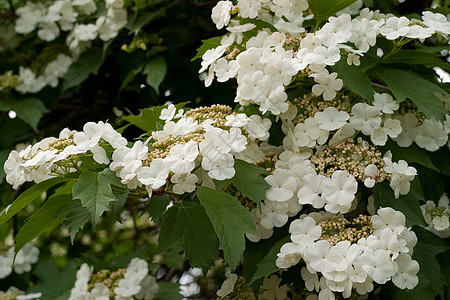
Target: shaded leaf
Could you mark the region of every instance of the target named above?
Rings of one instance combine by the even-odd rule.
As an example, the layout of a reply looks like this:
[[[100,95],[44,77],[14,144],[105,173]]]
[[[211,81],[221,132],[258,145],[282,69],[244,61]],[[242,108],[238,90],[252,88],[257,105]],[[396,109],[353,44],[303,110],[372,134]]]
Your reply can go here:
[[[428,279],[431,285],[435,295],[443,295],[445,280],[445,276],[439,263],[436,258],[436,255],[450,250],[450,244],[448,241],[444,240],[425,229],[415,225],[412,230],[417,234],[418,242],[414,248],[413,259],[417,260],[420,266],[420,273]]]
[[[394,63],[405,64],[410,64],[414,65],[418,64],[426,66],[431,68],[437,66],[445,68],[448,68],[448,64],[443,61],[438,57],[443,56],[439,53],[432,53],[423,51],[403,49],[388,57],[387,59],[383,60],[382,59],[383,63],[394,64]]]
[[[402,102],[407,98],[411,100],[416,105],[418,109],[424,113],[427,118],[431,118],[433,116],[438,120],[445,120],[446,109],[441,99],[436,94],[441,94],[447,97],[449,97],[448,93],[440,87],[429,81],[424,79],[413,73],[396,69],[389,69],[378,73],[381,79],[388,85],[398,102]]]
[[[32,186],[21,194],[18,198],[14,200],[14,202],[3,210],[0,214],[0,225],[4,223],[15,215],[21,210],[27,206],[36,199],[41,196],[41,194],[49,189],[59,183],[65,182],[71,180],[68,178],[63,178],[60,177],[56,178],[52,178],[39,183]]]
[[[162,8],[156,11],[146,12],[140,15],[132,24],[127,26],[126,28],[130,30],[130,34],[134,34],[137,35],[143,26],[147,25],[149,23],[154,20],[160,19],[166,17],[166,9],[167,8],[163,7]]]
[[[29,219],[20,229],[18,233],[14,238],[16,242],[14,250],[16,254],[26,244],[31,241],[41,233],[45,231],[52,230],[57,224],[62,222],[66,214],[62,213],[63,214],[59,213],[60,208],[72,200],[71,194],[64,194],[50,197]]]
[[[28,290],[29,293],[42,292],[41,300],[69,299],[70,293],[76,279],[76,272],[79,266],[79,264],[73,261],[69,261],[61,271],[52,259],[39,260],[39,261],[33,273],[40,279],[40,282],[32,286]]]
[[[189,260],[191,266],[196,266],[201,267],[205,272],[213,264],[213,260],[218,258],[218,247],[217,238],[213,227],[202,205],[198,203],[187,202],[171,207],[164,216],[161,228],[160,239],[160,251],[166,250],[175,245],[181,243],[186,252],[186,256]]]
[[[260,175],[266,175],[270,173],[262,168],[253,165],[242,160],[236,159],[234,166],[236,172],[234,177],[231,180],[234,186],[241,192],[243,196],[247,197],[256,203],[260,208],[261,202],[265,197],[265,190],[271,186],[264,180],[264,177]]]
[[[104,53],[102,49],[97,47],[87,50],[80,55],[79,59],[70,66],[64,78],[63,85],[63,92],[69,89],[78,85],[84,81],[88,78],[91,73],[96,75],[99,69],[103,62],[104,58]]]
[[[14,103],[11,108],[17,113],[18,117],[31,126],[31,128],[37,131],[37,126],[43,114],[49,112],[45,107],[42,101],[38,99],[34,98],[29,98]]]
[[[205,187],[199,187],[197,191],[198,198],[204,207],[208,216],[212,223],[220,242],[220,248],[224,250],[224,256],[225,262],[229,264],[232,271],[238,265],[245,248],[245,233],[258,234],[249,211],[244,208],[236,198],[226,193]]]
[[[149,61],[144,68],[143,73],[147,75],[146,80],[147,83],[155,90],[158,95],[159,93],[159,86],[163,80],[165,76],[167,71],[167,67],[165,59],[161,56],[156,56]]]
[[[355,92],[363,98],[368,99],[371,103],[374,99],[374,91],[370,79],[359,67],[355,66],[349,66],[346,61],[345,57],[342,57],[340,61],[336,63],[333,67],[333,71],[337,72],[339,78],[341,78],[346,86],[350,89]]]
[[[164,282],[159,282],[158,284],[159,288],[155,296],[154,300],[165,300],[169,299],[174,300],[181,300],[184,298],[183,297],[180,293],[180,286],[178,283]]]

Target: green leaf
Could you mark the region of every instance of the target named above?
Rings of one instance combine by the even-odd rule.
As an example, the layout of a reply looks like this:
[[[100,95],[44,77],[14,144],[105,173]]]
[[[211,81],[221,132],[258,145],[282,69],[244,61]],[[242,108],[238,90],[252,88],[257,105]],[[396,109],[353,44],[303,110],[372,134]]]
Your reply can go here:
[[[191,266],[196,266],[201,267],[205,272],[213,264],[213,260],[217,258],[219,252],[216,233],[202,205],[198,203],[187,202],[179,205],[175,205],[168,210],[164,216],[163,219],[159,241],[160,241],[160,251],[166,250],[180,242],[186,252],[186,256],[189,260]]]
[[[159,288],[155,296],[154,300],[165,300],[169,299],[174,300],[181,300],[184,298],[183,297],[180,293],[180,287],[178,283],[164,282],[159,282],[158,284]]]
[[[355,2],[357,0],[309,0],[309,7],[313,13],[316,19],[316,24],[320,24],[323,21],[327,20],[329,16],[330,16],[343,9]]]
[[[208,216],[212,223],[220,242],[220,248],[223,249],[225,262],[229,264],[232,271],[238,265],[245,248],[245,233],[258,234],[250,214],[240,203],[236,198],[226,193],[205,187],[199,187],[197,191],[198,198],[204,207]]]
[[[420,186],[418,179],[416,178],[412,183],[410,192],[406,195],[401,195],[396,199],[393,191],[388,182],[377,183],[373,189],[374,202],[382,207],[389,206],[396,210],[401,211],[406,217],[406,226],[409,227],[413,225],[420,225],[427,226],[423,217],[422,212],[420,208],[420,201],[425,201]],[[375,207],[377,208],[377,204]]]
[[[447,241],[435,235],[422,227],[414,226],[413,231],[417,234],[418,242],[414,248],[413,259],[417,260],[420,266],[420,273],[428,279],[431,285],[435,295],[443,295],[445,282],[445,278],[440,265],[436,258],[436,255],[450,250],[450,243]]]
[[[403,49],[381,61],[387,64],[393,64],[397,63],[400,64],[423,65],[429,67],[433,67],[440,66],[438,67],[448,68],[448,64],[443,61],[439,58],[441,56],[440,53],[432,53],[423,51]]]
[[[76,235],[81,228],[82,230],[84,226],[89,220],[91,215],[87,209],[82,205],[80,200],[74,200],[65,204],[61,209],[60,214],[67,213],[67,215],[64,221],[64,225],[68,230],[71,240],[72,244]]]
[[[206,40],[202,40],[202,44],[197,50],[197,54],[190,60],[193,61],[203,56],[203,55],[207,50],[215,48],[221,45],[221,42],[222,36],[217,36],[219,37],[214,37]]]
[[[434,152],[430,153],[429,152],[429,156],[434,165],[438,168],[440,172],[446,175],[450,176],[450,150],[446,147],[441,147],[440,149]]]
[[[104,169],[103,171],[97,172],[90,170],[86,170],[82,172],[78,180],[73,187],[73,199],[80,199],[82,204],[90,213],[92,217],[94,226],[97,224],[99,218],[103,213],[105,211],[110,211],[110,202],[116,201],[116,197],[113,193],[111,186],[111,184],[120,186],[121,184],[119,179],[114,172],[108,169]]]
[[[44,203],[40,209],[30,217],[28,221],[22,226],[17,234],[14,239],[16,241],[15,248],[16,255],[20,249],[26,244],[31,241],[40,234],[45,231],[49,231],[54,229],[58,223],[61,223],[66,215],[59,213],[61,207],[72,200],[71,194],[63,194],[61,195],[56,195],[51,197],[46,201]]]
[[[29,98],[14,103],[11,108],[17,113],[18,117],[22,119],[25,122],[30,125],[33,130],[37,131],[37,126],[39,121],[43,115],[45,113],[49,112],[45,107],[42,101],[38,99],[34,98]]]
[[[337,72],[339,78],[341,78],[346,86],[350,89],[355,92],[363,98],[368,99],[371,103],[374,99],[374,91],[370,79],[359,67],[355,66],[349,66],[346,61],[345,57],[342,57],[340,61],[336,63],[333,67],[333,71]]]
[[[165,59],[161,56],[156,56],[149,61],[144,68],[143,73],[147,75],[146,82],[155,90],[158,95],[159,93],[159,86],[163,80],[165,76],[167,71],[167,67]]]
[[[144,64],[142,64],[138,66],[130,71],[122,82],[121,86],[119,90],[119,93],[132,81],[137,74],[141,73],[144,66]]]
[[[277,254],[282,246],[284,244],[290,241],[289,234],[287,226],[275,229],[273,235],[268,239],[262,240],[256,243],[250,242],[248,240],[244,254],[244,262],[242,275],[246,278],[247,282],[251,285],[258,279],[263,277],[267,277],[278,269],[275,263],[277,258]]]
[[[388,85],[398,102],[402,102],[407,98],[412,100],[419,110],[423,112],[427,118],[431,118],[433,116],[438,120],[445,120],[445,116],[447,112],[442,100],[436,94],[443,94],[446,98],[450,96],[446,91],[429,81],[424,79],[413,73],[396,69],[390,69],[378,73],[381,79]]]
[[[257,167],[242,160],[236,159],[234,166],[236,172],[234,177],[231,180],[234,186],[241,192],[243,196],[247,197],[256,203],[260,207],[262,201],[265,197],[265,190],[271,186],[264,180],[264,178],[260,175],[266,175],[270,173],[263,168]]]
[[[416,166],[418,174],[418,178],[420,182],[424,195],[424,199],[429,200],[433,200],[437,203],[442,195],[444,194],[445,188],[445,183],[443,178],[441,174],[435,171],[422,166]]]
[[[52,178],[44,181],[38,184],[34,185],[25,191],[11,204],[2,211],[0,213],[0,226],[7,221],[15,215],[21,210],[27,206],[36,199],[41,196],[41,194],[49,189],[59,183],[65,182],[71,180],[68,178],[63,178],[60,177],[56,178]]]
[[[159,262],[164,265],[165,265],[170,268],[174,268],[178,270],[183,270],[185,259],[184,255],[182,254],[183,250],[182,246],[178,246],[172,248],[164,254],[163,259]]]
[[[41,300],[69,299],[70,295],[70,292],[74,285],[76,278],[76,273],[79,265],[73,261],[69,261],[61,271],[52,259],[44,259],[40,260],[33,272],[40,280],[39,282],[28,289],[28,293],[42,292]]]
[[[70,66],[64,78],[63,85],[63,92],[67,90],[80,84],[88,78],[90,74],[96,75],[99,69],[103,63],[105,56],[105,49],[104,49],[98,47],[87,50],[80,55],[79,59]]]
[[[156,195],[151,197],[143,212],[148,212],[152,220],[158,225],[160,221],[163,214],[166,210],[166,207],[170,204],[171,200],[167,194],[163,194],[162,196],[158,196]]]
[[[163,7],[162,8],[156,11],[152,12],[146,12],[141,15],[130,25],[126,27],[130,32],[130,34],[133,34],[137,35],[143,26],[147,25],[149,23],[154,20],[160,19],[166,17],[166,9],[167,8]]]

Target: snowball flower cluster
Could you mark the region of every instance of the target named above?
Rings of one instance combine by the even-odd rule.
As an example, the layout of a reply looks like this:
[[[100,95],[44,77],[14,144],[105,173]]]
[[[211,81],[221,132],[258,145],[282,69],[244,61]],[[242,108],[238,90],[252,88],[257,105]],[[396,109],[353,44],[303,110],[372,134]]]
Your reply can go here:
[[[23,273],[31,271],[31,265],[36,263],[40,252],[38,248],[28,242],[23,248],[19,250],[14,261],[14,247],[9,248],[5,256],[0,254],[0,279],[4,278],[10,275],[13,271],[18,274],[23,274]]]
[[[398,287],[402,289],[412,289],[417,285],[418,281],[417,273],[419,269],[419,264],[410,258],[417,239],[414,232],[405,227],[405,217],[402,213],[387,207],[378,209],[377,214],[363,221],[368,225],[359,228],[359,234],[352,230],[346,231],[345,221],[334,221],[330,224],[326,223],[333,217],[327,214],[313,213],[302,216],[291,223],[289,231],[291,235],[291,242],[282,246],[276,262],[278,267],[286,269],[304,260],[307,266],[302,269],[301,274],[307,289],[319,293],[319,299],[333,299],[335,291],[341,293],[344,298],[349,298],[354,290],[361,295],[367,294],[373,290],[373,282],[383,284],[390,280]],[[326,238],[328,227],[340,229],[341,233],[336,234],[330,238]]]
[[[116,295],[112,299],[120,300],[142,299],[149,300],[153,299],[159,288],[155,278],[149,274],[148,264],[145,260],[138,258],[133,258],[126,269],[120,269],[109,276],[111,277],[101,282],[90,282],[94,271],[85,262],[79,269],[76,274],[76,280],[71,292],[69,300],[108,300],[112,298],[111,295]],[[105,270],[100,271],[107,274]]]

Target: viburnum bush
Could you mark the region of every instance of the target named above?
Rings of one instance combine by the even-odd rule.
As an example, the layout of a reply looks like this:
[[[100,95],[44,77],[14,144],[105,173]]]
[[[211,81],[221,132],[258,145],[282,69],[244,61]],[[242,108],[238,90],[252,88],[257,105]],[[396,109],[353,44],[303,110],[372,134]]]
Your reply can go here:
[[[314,299],[448,299],[450,295],[449,189],[450,175],[450,96],[448,91],[450,16],[449,2],[345,0],[251,0],[199,2],[180,1],[60,0],[56,1],[12,1],[2,4],[11,20],[2,24],[9,40],[1,49],[16,55],[2,60],[0,108],[14,137],[11,145],[1,152],[5,180],[11,187],[3,189],[0,238],[0,299]],[[108,114],[100,114],[85,122],[87,111],[80,120],[62,120],[54,124],[43,115],[66,101],[74,112],[91,95],[96,106],[110,106]],[[177,40],[173,34],[204,27],[204,35]],[[16,114],[22,123],[37,132],[24,135],[12,127]],[[193,39],[198,52],[185,53]],[[60,133],[47,138],[50,128]],[[10,150],[14,141],[23,142]]]

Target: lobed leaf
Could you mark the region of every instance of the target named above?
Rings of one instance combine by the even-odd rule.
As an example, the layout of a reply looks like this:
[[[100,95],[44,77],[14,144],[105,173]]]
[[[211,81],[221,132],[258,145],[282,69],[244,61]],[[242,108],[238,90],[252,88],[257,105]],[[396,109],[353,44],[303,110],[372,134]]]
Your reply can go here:
[[[86,170],[81,173],[78,181],[74,184],[72,192],[73,198],[81,200],[82,205],[87,208],[92,217],[94,226],[97,224],[99,218],[105,211],[109,211],[111,202],[113,202],[117,200],[111,188],[111,184],[121,186],[120,179],[116,176],[114,172],[108,169],[105,169],[99,172],[90,170]]]
[[[205,187],[199,187],[197,193],[199,199],[206,211],[206,213],[211,221],[220,243],[220,248],[223,249],[225,262],[229,264],[233,271],[239,263],[245,248],[245,233],[258,234],[249,211],[244,208],[236,198],[226,193]]]
[[[256,203],[260,208],[261,202],[265,197],[265,190],[269,188],[270,186],[264,179],[262,175],[266,175],[270,173],[262,168],[253,165],[242,160],[236,159],[234,166],[236,172],[234,177],[231,180],[234,186],[241,192],[243,196],[247,197]]]
[[[187,202],[179,205],[175,205],[168,210],[164,216],[161,228],[159,250],[163,251],[168,249],[174,245],[181,243],[186,252],[186,256],[189,260],[191,266],[196,266],[200,267],[206,272],[212,264],[214,259],[218,258],[218,248],[217,237],[213,227],[202,205],[198,203]]]

